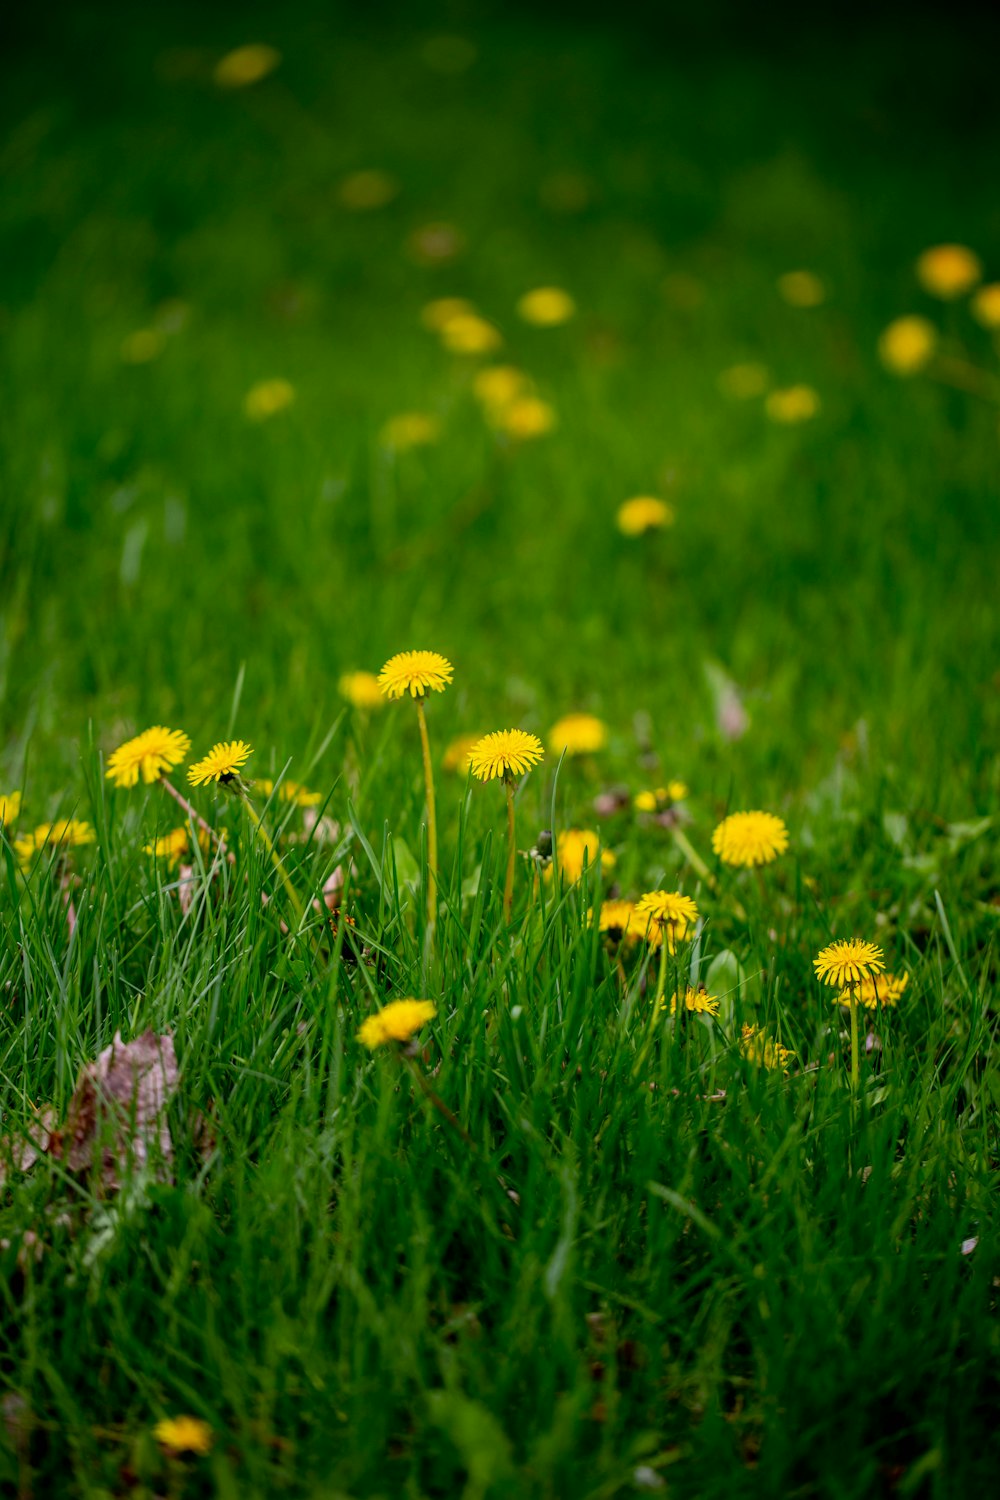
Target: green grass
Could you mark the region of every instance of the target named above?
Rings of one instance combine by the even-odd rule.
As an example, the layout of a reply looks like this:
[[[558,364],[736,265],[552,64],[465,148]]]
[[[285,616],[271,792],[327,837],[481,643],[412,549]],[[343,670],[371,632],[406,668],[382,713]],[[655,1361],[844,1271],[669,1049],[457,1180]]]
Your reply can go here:
[[[6,1177],[0,1211],[1,1494],[614,1498],[662,1481],[675,1497],[963,1495],[985,1491],[997,1467],[997,1045],[997,406],[928,379],[893,380],[875,356],[880,329],[907,311],[933,317],[947,346],[996,376],[996,351],[963,302],[945,307],[919,291],[912,263],[927,243],[962,240],[1000,277],[995,123],[974,116],[990,55],[921,21],[849,36],[824,27],[758,39],[723,5],[714,31],[475,7],[418,21],[409,9],[353,21],[306,7],[73,12],[43,34],[26,18],[3,94],[3,351],[0,362],[0,791],[22,790],[23,809],[0,849],[0,1098],[12,1143],[48,1101],[63,1118],[81,1068],[120,1032],[171,1031],[180,1065],[171,1181],[139,1173],[114,1197],[48,1158]],[[518,844],[528,850],[544,828],[598,827],[622,895],[681,887],[704,918],[668,981],[705,980],[722,998],[720,1020],[662,1024],[638,952],[623,983],[588,921],[598,882],[563,890],[519,862],[513,925],[502,923],[503,790],[438,773],[442,911],[433,940],[425,932],[423,781],[415,716],[405,703],[364,717],[342,703],[337,677],[418,645],[446,653],[456,680],[427,712],[436,757],[454,735],[518,724],[540,734],[573,709],[599,713],[611,734],[599,757],[540,766],[518,794]],[[231,733],[255,744],[251,776],[286,774],[321,791],[334,837],[302,841],[302,815],[273,799],[264,817],[303,896],[344,865],[355,930],[282,932],[288,899],[233,799],[192,794],[236,854],[235,865],[197,856],[193,906],[143,846],[178,820],[159,790],[114,791],[102,773],[108,752],[148,722],[185,728],[199,753]],[[450,294],[472,299],[559,415],[554,433],[515,447],[497,440],[470,391],[477,362],[448,356],[419,320],[424,303]],[[820,946],[852,933],[878,941],[911,983],[850,1095],[844,1025],[811,973]],[[355,1033],[377,1003],[402,994],[435,999],[420,1063],[471,1149],[391,1052],[365,1053]],[[725,811],[754,806],[784,817],[792,847],[758,882],[717,868],[710,834]],[[748,359],[820,393],[818,417],[791,428],[719,393],[718,373]],[[73,854],[75,935],[49,858],[22,872],[9,840],[58,815],[88,819],[98,842]],[[662,826],[593,803],[612,784],[635,792],[677,776],[691,787],[685,831],[711,884]],[[282,67],[255,88],[224,94],[210,80],[218,56],[250,39],[278,46]],[[215,1429],[212,1455],[171,1466],[150,1435],[155,1421],[185,1411]],[[513,312],[525,289],[550,282],[571,291],[580,314],[561,329],[529,329]],[[639,492],[670,499],[677,524],[638,543],[615,530],[617,505]],[[405,249],[415,228],[442,219],[460,226],[467,248],[447,269],[418,266]],[[394,456],[378,438],[386,419],[410,409],[441,419],[440,443]],[[401,191],[377,212],[347,212],[337,185],[362,167],[390,171]],[[148,365],[123,363],[121,342],[179,300],[188,314]],[[741,1024],[761,1023],[797,1054],[787,1079],[740,1057]],[[470,36],[479,53],[465,73],[435,74],[421,50],[440,31]],[[271,376],[292,381],[295,405],[258,426],[242,413],[249,386]],[[808,312],[782,302],[775,278],[802,266],[824,277],[830,298]],[[743,696],[751,726],[734,742],[719,732],[716,696],[727,678]],[[578,212],[552,208],[552,177],[572,173],[589,185]]]

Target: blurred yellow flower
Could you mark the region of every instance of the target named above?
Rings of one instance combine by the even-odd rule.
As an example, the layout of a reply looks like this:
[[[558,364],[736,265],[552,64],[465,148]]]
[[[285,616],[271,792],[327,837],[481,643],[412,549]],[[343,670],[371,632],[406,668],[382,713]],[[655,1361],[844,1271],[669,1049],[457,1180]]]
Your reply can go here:
[[[290,406],[295,400],[295,391],[290,382],[282,378],[272,378],[254,384],[244,397],[244,412],[250,420],[258,422],[266,420]]]
[[[370,1050],[392,1042],[405,1043],[431,1019],[437,1014],[436,1006],[431,1001],[412,998],[405,998],[389,1002],[385,1007],[364,1019],[356,1038]]]
[[[473,393],[483,406],[494,413],[508,406],[525,393],[529,384],[528,377],[521,371],[510,365],[497,365],[484,368],[477,372],[472,384]]]
[[[560,755],[565,751],[570,756],[588,754],[603,749],[608,740],[608,730],[606,724],[595,716],[577,713],[565,716],[556,722],[549,731],[547,739],[548,748],[554,755]]]
[[[767,1035],[762,1028],[747,1024],[743,1024],[739,1049],[745,1060],[770,1070],[780,1069],[787,1074],[787,1065],[795,1056],[794,1052],[782,1046]]]
[[[355,671],[341,675],[338,684],[339,693],[356,709],[370,709],[383,706],[383,699],[377,677],[374,673],[363,671]]]
[[[453,668],[449,661],[440,654],[425,650],[412,650],[397,654],[387,661],[379,674],[378,683],[382,694],[392,699],[398,699],[409,693],[412,698],[423,697],[426,691],[443,692],[451,682],[453,675]]]
[[[784,274],[778,278],[777,286],[780,295],[789,305],[799,308],[811,308],[822,304],[826,299],[826,288],[822,280],[813,272],[806,270],[796,270]]]
[[[467,734],[459,736],[452,740],[445,750],[441,763],[444,771],[465,773],[469,770],[471,763],[471,752],[484,736]]]
[[[352,172],[341,181],[338,192],[340,202],[346,207],[355,211],[370,211],[384,206],[394,199],[399,191],[399,183],[389,174],[376,168]]]
[[[493,352],[502,345],[502,338],[496,327],[475,313],[464,313],[449,318],[440,329],[440,336],[443,344],[450,352],[465,355],[479,355]]]
[[[475,316],[476,311],[472,303],[465,299],[448,297],[437,299],[425,305],[421,313],[421,320],[424,326],[432,331],[440,333],[447,324],[456,318]]]
[[[905,316],[895,320],[884,329],[878,341],[878,352],[883,365],[893,373],[904,377],[914,375],[924,369],[934,355],[938,340],[937,330],[931,322],[921,316]]]
[[[144,852],[162,860],[170,866],[176,865],[187,851],[189,844],[189,835],[187,827],[177,827],[166,834],[155,839],[153,843],[144,846]]]
[[[9,824],[17,818],[21,805],[21,793],[19,789],[7,794],[0,794],[0,824]]]
[[[441,425],[438,417],[422,412],[403,412],[389,419],[383,426],[380,433],[380,440],[383,446],[399,451],[403,451],[419,446],[427,445],[438,441],[441,433]]]
[[[211,1451],[213,1440],[213,1433],[209,1424],[195,1417],[186,1415],[162,1420],[153,1427],[153,1436],[162,1447],[173,1453],[193,1453],[200,1456],[205,1456]]]
[[[768,812],[752,811],[731,814],[716,827],[712,839],[713,850],[725,864],[738,867],[752,867],[771,862],[788,848],[787,829],[782,819]]]
[[[919,282],[928,293],[943,300],[953,300],[969,292],[981,279],[982,269],[980,261],[974,252],[965,246],[954,244],[943,244],[928,249],[921,254],[916,263],[916,272]]]
[[[759,363],[747,362],[734,365],[722,371],[717,379],[717,386],[721,393],[730,398],[741,400],[747,400],[764,394],[769,384],[769,372],[765,366]]]
[[[666,527],[674,523],[676,513],[673,506],[663,500],[649,496],[638,496],[625,501],[617,510],[616,523],[618,528],[625,536],[632,537],[640,536],[649,530]]]
[[[636,915],[639,927],[648,944],[654,949],[660,947],[665,935],[669,952],[674,953],[677,942],[685,939],[689,927],[697,923],[698,909],[694,901],[678,892],[669,892],[658,890],[644,894],[636,904]]]
[[[315,792],[294,781],[283,780],[278,788],[279,800],[304,808],[317,806],[323,799],[321,792]],[[274,780],[267,778],[255,778],[254,789],[265,798],[270,798],[275,788]]]
[[[667,786],[639,792],[632,801],[637,812],[656,813],[688,796],[688,788],[685,783],[677,780],[669,782]]]
[[[525,321],[536,326],[545,327],[557,326],[568,321],[575,315],[576,306],[572,298],[564,290],[554,287],[540,287],[525,294],[517,301],[517,314]]]
[[[129,364],[140,364],[151,362],[161,353],[165,343],[164,334],[157,328],[141,328],[124,337],[120,347],[120,353],[122,361]]]
[[[608,940],[614,943],[622,941],[632,944],[640,942],[645,934],[646,923],[637,917],[635,905],[629,900],[613,899],[602,902],[598,921],[599,931],[608,935]]]
[[[883,952],[878,945],[859,939],[854,938],[850,940],[837,940],[823,949],[814,961],[816,976],[821,982],[841,990],[861,984],[864,979],[882,972],[885,968]]]
[[[519,441],[543,436],[554,428],[557,419],[554,407],[537,397],[528,395],[519,397],[496,411],[495,422],[509,437]]]
[[[544,752],[540,741],[534,734],[518,729],[491,732],[484,736],[472,747],[469,757],[470,768],[475,776],[484,781],[523,775],[542,759]]]
[[[600,834],[591,830],[567,829],[560,832],[557,838],[554,863],[546,868],[545,875],[550,878],[554,867],[558,869],[568,884],[575,883],[583,874],[585,861],[590,870],[594,870],[599,850],[602,872],[609,872],[616,863],[614,852],[600,848]]]
[[[119,788],[135,787],[141,775],[144,784],[153,784],[165,772],[172,769],[184,760],[190,749],[190,739],[184,732],[169,729],[163,726],[153,726],[118,747],[109,757],[105,775]]]
[[[233,742],[217,742],[203,759],[190,767],[188,771],[188,781],[193,787],[213,781],[225,783],[230,781],[240,770],[253,752],[252,747],[241,739]]]
[[[716,997],[709,995],[702,985],[697,988],[690,986],[686,986],[683,1003],[685,1009],[690,1012],[705,1013],[713,1016],[718,1015],[720,1002]],[[678,993],[675,992],[668,1003],[665,999],[661,1004],[661,1009],[669,1009],[671,1014],[675,1014],[678,1007]]]
[[[801,384],[770,392],[766,399],[765,409],[770,419],[778,424],[791,425],[806,421],[815,416],[820,408],[820,400],[816,391],[807,385]]]
[[[74,847],[95,844],[96,835],[92,827],[85,821],[73,819],[64,819],[39,825],[29,834],[14,841],[14,848],[20,860],[26,863],[39,851],[47,846]]]
[[[975,319],[983,326],[989,329],[1000,329],[1000,282],[993,282],[979,288],[971,299],[970,308]]]
[[[868,974],[861,980],[856,992],[856,1000],[867,1009],[875,1009],[879,1006],[887,1008],[895,1007],[909,984],[909,975],[905,973],[899,977],[887,972],[878,975]],[[837,1003],[849,1006],[851,999],[850,988],[845,988],[837,997]]]
[[[249,44],[230,51],[217,64],[214,71],[215,82],[220,88],[231,89],[249,86],[263,79],[280,65],[282,55],[273,47],[263,44]]]

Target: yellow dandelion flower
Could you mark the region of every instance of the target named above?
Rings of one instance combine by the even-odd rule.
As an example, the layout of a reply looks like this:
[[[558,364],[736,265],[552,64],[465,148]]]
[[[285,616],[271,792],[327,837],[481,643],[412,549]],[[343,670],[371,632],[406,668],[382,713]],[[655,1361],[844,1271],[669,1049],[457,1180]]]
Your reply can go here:
[[[501,347],[503,341],[500,333],[493,325],[475,313],[467,313],[450,318],[439,331],[442,342],[449,352],[465,355],[477,355],[491,353]]]
[[[203,1457],[210,1452],[213,1444],[213,1431],[207,1422],[192,1416],[184,1415],[162,1420],[153,1427],[153,1436],[162,1447],[173,1453],[192,1453]]]
[[[14,841],[14,848],[21,862],[29,862],[34,854],[48,846],[63,848],[89,845],[96,843],[96,835],[92,827],[85,821],[74,819],[64,819],[39,825],[28,835]]]
[[[753,867],[769,863],[787,850],[789,841],[786,827],[782,819],[770,813],[755,811],[731,814],[718,825],[713,834],[712,847],[723,863],[733,866]]]
[[[507,365],[497,365],[487,367],[477,372],[472,384],[473,394],[487,410],[494,415],[512,403],[526,392],[529,384],[528,377],[515,367]]]
[[[355,708],[364,710],[380,707],[384,703],[377,676],[373,673],[365,671],[355,671],[341,675],[338,684],[339,693]]]
[[[661,529],[674,523],[676,514],[673,506],[658,498],[647,496],[638,496],[625,501],[617,510],[616,523],[619,529],[626,537],[634,537],[642,535],[651,529]]]
[[[353,211],[369,211],[383,207],[393,200],[399,192],[399,185],[396,179],[386,172],[376,169],[368,169],[351,173],[341,181],[338,194],[341,205]]]
[[[278,788],[278,800],[304,808],[316,806],[323,800],[322,794],[311,790],[295,781],[283,780]],[[265,798],[270,798],[275,788],[275,782],[268,778],[257,778],[254,783],[255,790]]]
[[[576,305],[571,296],[562,289],[555,287],[539,287],[521,296],[517,304],[517,311],[522,320],[539,327],[552,327],[566,323],[575,315]]]
[[[787,1074],[787,1065],[795,1056],[794,1052],[784,1047],[768,1036],[762,1028],[747,1024],[743,1024],[739,1051],[747,1061],[770,1070],[780,1069]]]
[[[696,987],[686,986],[683,1002],[684,1009],[690,1012],[703,1013],[714,1016],[718,1015],[720,1003],[717,997],[709,995],[703,987]],[[678,993],[675,992],[668,1003],[665,999],[661,1004],[661,1009],[668,1009],[672,1015],[677,1013],[678,1005]]]
[[[765,409],[768,416],[773,422],[782,425],[793,425],[809,420],[817,414],[820,408],[820,399],[815,389],[803,384],[799,384],[786,388],[772,391],[766,398]]]
[[[595,867],[599,850],[602,873],[610,871],[616,863],[614,852],[600,848],[600,834],[591,830],[567,829],[561,831],[557,838],[554,865],[549,865],[545,872],[547,879],[552,877],[553,868],[558,868],[567,884],[572,884],[579,880],[583,874],[585,862],[591,872]]]
[[[734,365],[721,372],[717,379],[717,386],[721,393],[730,398],[740,400],[748,400],[764,394],[768,388],[770,378],[768,370],[764,365],[752,361]]]
[[[119,788],[128,788],[137,785],[140,776],[145,784],[153,784],[165,772],[180,764],[189,753],[191,741],[185,733],[157,725],[145,730],[116,749],[109,757],[105,775]]]
[[[674,780],[664,787],[639,792],[633,799],[633,805],[637,811],[648,813],[656,813],[687,797],[689,788],[682,781]]]
[[[638,919],[634,902],[618,899],[610,899],[602,903],[598,918],[599,931],[607,935],[609,941],[613,943],[624,942],[634,944],[642,940],[645,932],[645,923]]]
[[[909,975],[905,973],[899,976],[886,972],[877,975],[868,973],[861,981],[856,991],[856,1001],[868,1009],[895,1007],[903,995],[909,983]],[[845,988],[836,998],[836,1002],[848,1006],[851,1001],[851,993],[849,988]]]
[[[984,327],[990,330],[1000,328],[1000,282],[993,282],[979,288],[971,300],[970,309],[974,318]]]
[[[474,745],[469,753],[469,764],[474,775],[484,781],[523,775],[542,759],[544,752],[540,741],[535,735],[518,729],[491,732],[484,736]]]
[[[7,794],[0,794],[0,824],[9,824],[17,818],[21,805],[21,792],[17,790]]]
[[[421,320],[424,326],[431,331],[440,333],[453,319],[477,315],[473,303],[461,298],[448,297],[436,299],[425,305],[421,313]]]
[[[597,717],[587,714],[578,713],[565,716],[552,726],[547,737],[548,749],[555,755],[561,755],[564,751],[570,756],[589,754],[604,749],[608,739],[607,725]]]
[[[120,357],[124,363],[136,365],[152,362],[162,351],[165,341],[162,331],[155,328],[143,328],[134,331],[124,338],[120,347]]]
[[[677,942],[685,939],[689,928],[698,922],[698,909],[694,901],[678,892],[667,892],[659,890],[644,894],[636,904],[636,914],[640,928],[650,946],[657,949],[666,937],[669,952],[673,954]]]
[[[894,374],[903,377],[915,375],[925,368],[935,353],[938,341],[938,333],[933,324],[923,317],[907,316],[896,319],[885,328],[878,341],[878,353],[883,365]]]
[[[439,440],[441,433],[441,424],[438,418],[430,414],[415,411],[401,413],[389,419],[383,426],[380,433],[380,441],[383,446],[398,451],[405,451],[412,448],[432,444]]]
[[[786,273],[778,278],[777,285],[779,293],[785,302],[794,307],[801,308],[811,308],[821,305],[826,299],[827,294],[825,285],[819,276],[809,270],[799,270]]]
[[[953,300],[967,293],[980,281],[982,274],[981,262],[974,252],[965,246],[954,244],[943,244],[928,249],[921,254],[916,264],[916,274],[921,285],[928,293],[942,300]]]
[[[235,777],[253,752],[252,746],[241,740],[230,742],[217,742],[203,759],[190,767],[188,771],[188,780],[192,787],[210,782],[225,783]]]
[[[166,834],[157,838],[150,844],[144,845],[144,852],[172,866],[177,864],[182,856],[187,852],[189,845],[189,835],[187,827],[177,827]]]
[[[414,698],[422,698],[428,690],[443,692],[451,682],[454,668],[446,658],[435,652],[424,650],[412,650],[397,654],[384,664],[378,678],[378,684],[383,695],[393,699],[400,699],[408,693]]]
[[[471,763],[471,753],[484,736],[477,734],[458,736],[450,742],[445,751],[441,761],[442,767],[445,771],[453,773],[461,772],[465,773],[469,770]]]
[[[281,55],[276,49],[265,44],[248,44],[232,50],[220,59],[213,71],[216,85],[227,90],[250,86],[262,80],[280,65]]]
[[[823,949],[814,961],[816,976],[822,983],[835,987],[839,990],[860,985],[865,978],[882,973],[885,968],[883,952],[878,945],[856,938],[848,940],[837,940]]]
[[[522,441],[543,436],[555,428],[557,420],[556,412],[550,404],[535,396],[522,395],[496,411],[494,419],[497,426],[513,440]]]
[[[295,400],[295,390],[288,380],[281,378],[273,378],[258,382],[248,391],[244,399],[244,410],[247,418],[255,422],[261,422],[269,419],[289,407]]]
[[[370,1050],[392,1042],[405,1043],[430,1020],[437,1014],[436,1006],[431,1001],[412,998],[405,998],[389,1002],[383,1009],[364,1019],[356,1038]]]

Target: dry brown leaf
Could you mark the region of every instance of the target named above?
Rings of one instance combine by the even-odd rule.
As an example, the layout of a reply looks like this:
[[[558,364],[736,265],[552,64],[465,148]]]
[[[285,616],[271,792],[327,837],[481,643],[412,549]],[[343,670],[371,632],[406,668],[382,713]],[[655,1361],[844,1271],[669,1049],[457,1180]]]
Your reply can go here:
[[[129,1161],[142,1168],[153,1159],[161,1169],[173,1161],[173,1147],[166,1116],[166,1105],[178,1086],[178,1070],[172,1037],[149,1030],[126,1045],[117,1031],[112,1043],[81,1071],[62,1132],[53,1133],[48,1150],[72,1172],[98,1167],[103,1188],[112,1191],[119,1189]]]

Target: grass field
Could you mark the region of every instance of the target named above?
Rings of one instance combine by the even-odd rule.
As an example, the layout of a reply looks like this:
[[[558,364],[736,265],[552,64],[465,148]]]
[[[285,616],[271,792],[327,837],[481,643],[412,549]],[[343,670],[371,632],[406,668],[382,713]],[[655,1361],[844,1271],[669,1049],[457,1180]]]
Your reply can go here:
[[[2,1103],[0,1494],[16,1496],[467,1497],[965,1496],[988,1492],[998,1470],[998,865],[998,318],[974,284],[1000,281],[996,119],[985,113],[996,39],[920,13],[852,29],[751,27],[738,6],[671,23],[482,5],[356,13],[288,7],[82,8],[20,21],[0,98],[4,192],[0,201],[0,1083]],[[341,678],[414,648],[445,655],[454,680],[426,696],[441,874],[428,914],[429,826],[417,715],[411,702],[351,703]],[[456,737],[515,727],[540,737],[546,756],[517,784],[513,910],[503,903],[508,842],[504,786],[441,764]],[[150,1031],[173,1040],[159,1098],[125,1089],[117,1115],[77,1086],[99,1053]],[[877,944],[904,987],[893,1004],[849,1007],[813,973],[820,949],[853,937]],[[191,755],[169,775],[210,835],[154,784],[116,787],[108,757],[150,724],[190,735]],[[783,820],[789,845],[756,870],[727,865],[712,843],[723,817],[757,808]],[[693,899],[698,917],[669,930],[600,931],[601,902],[659,891]],[[364,1021],[403,996],[436,1007],[411,1044],[360,1042]],[[937,342],[908,379],[879,358],[883,330],[912,315]],[[915,267],[927,247],[959,242],[982,262],[953,298]],[[237,737],[255,747],[239,781],[190,787],[186,767]],[[564,757],[557,722],[576,713],[605,726],[600,748]],[[665,502],[664,524],[627,536],[618,510],[637,495]],[[583,873],[545,840],[591,830]],[[668,1007],[689,985],[718,1001],[717,1013]],[[178,828],[178,860],[146,849]]]

